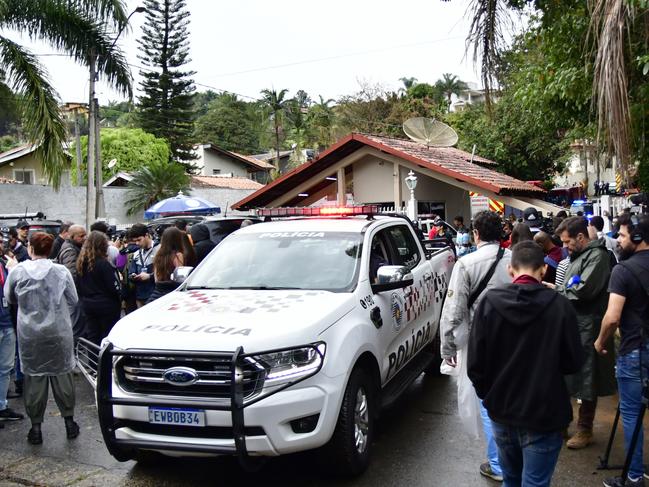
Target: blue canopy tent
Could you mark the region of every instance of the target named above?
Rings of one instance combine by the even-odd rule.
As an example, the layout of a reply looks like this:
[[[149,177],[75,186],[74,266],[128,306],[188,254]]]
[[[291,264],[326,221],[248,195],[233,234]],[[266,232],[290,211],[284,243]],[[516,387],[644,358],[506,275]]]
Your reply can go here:
[[[176,196],[162,200],[144,212],[144,219],[152,219],[166,216],[187,215],[204,215],[217,214],[221,212],[220,208],[214,204],[202,198],[187,196],[180,191]]]

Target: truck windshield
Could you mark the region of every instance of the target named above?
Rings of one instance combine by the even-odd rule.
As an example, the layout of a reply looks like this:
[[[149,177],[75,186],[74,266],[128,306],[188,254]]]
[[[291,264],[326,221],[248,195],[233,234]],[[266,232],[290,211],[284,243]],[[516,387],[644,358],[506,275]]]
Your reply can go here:
[[[357,233],[341,232],[268,232],[239,235],[234,234],[226,239],[211,253],[202,266],[193,273],[188,280],[187,289],[285,289],[326,290],[336,292],[350,292],[356,284],[360,262],[362,236]]]

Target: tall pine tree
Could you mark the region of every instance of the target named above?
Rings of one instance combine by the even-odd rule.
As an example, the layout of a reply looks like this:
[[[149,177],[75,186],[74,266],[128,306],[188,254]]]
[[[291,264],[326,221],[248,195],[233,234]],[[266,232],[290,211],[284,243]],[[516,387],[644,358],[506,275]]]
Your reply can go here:
[[[193,100],[195,88],[191,78],[196,72],[182,69],[190,60],[188,34],[189,16],[185,0],[145,0],[144,4],[147,13],[142,36],[138,41],[141,51],[138,57],[146,68],[139,71],[142,78],[140,85],[143,94],[139,99],[139,115],[141,127],[146,131],[167,140],[170,146],[172,161],[184,164],[189,173],[193,168],[191,161],[195,159],[192,136],[195,116]]]

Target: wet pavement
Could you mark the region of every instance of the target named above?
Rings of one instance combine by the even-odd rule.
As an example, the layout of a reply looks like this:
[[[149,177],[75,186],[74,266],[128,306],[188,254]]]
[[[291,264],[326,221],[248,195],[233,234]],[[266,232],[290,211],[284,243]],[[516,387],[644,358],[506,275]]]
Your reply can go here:
[[[378,424],[379,430],[374,442],[373,460],[367,472],[358,478],[349,480],[332,477],[322,465],[318,452],[298,454],[271,459],[256,473],[245,473],[235,460],[227,457],[198,459],[165,458],[151,465],[115,461],[105,450],[97,423],[93,395],[90,387],[80,375],[77,379],[77,418],[82,430],[79,438],[69,441],[65,439],[64,425],[51,398],[43,427],[44,445],[32,446],[26,442],[29,420],[9,423],[0,432],[0,486],[115,486],[134,487],[157,486],[221,486],[256,485],[311,486],[340,485],[377,487],[382,486],[498,486],[496,482],[481,477],[477,471],[484,454],[481,442],[470,442],[459,430],[459,422],[455,414],[455,388],[450,378],[421,376],[395,406],[385,413]],[[583,451],[562,450],[553,485],[564,487],[600,486],[603,479],[619,472],[597,470],[598,458],[604,451],[614,417],[616,398],[600,400],[595,429],[595,444]],[[611,464],[620,464],[623,460],[620,430],[611,457]],[[23,412],[20,401],[13,400],[11,406]]]

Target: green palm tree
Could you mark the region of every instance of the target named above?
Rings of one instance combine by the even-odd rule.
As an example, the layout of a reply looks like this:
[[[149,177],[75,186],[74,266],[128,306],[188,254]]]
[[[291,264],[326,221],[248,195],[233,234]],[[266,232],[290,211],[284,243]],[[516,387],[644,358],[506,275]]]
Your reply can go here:
[[[154,163],[144,167],[138,171],[128,185],[128,199],[126,202],[127,214],[132,215],[141,210],[146,209],[161,200],[174,196],[181,190],[184,194],[189,194],[189,186],[190,180],[184,168],[180,163],[163,161]]]
[[[48,80],[46,71],[35,55],[25,48],[2,34],[3,30],[15,30],[34,40],[44,41],[81,64],[88,65],[91,51],[97,55],[97,72],[122,94],[132,95],[130,70],[122,51],[114,45],[107,29],[121,30],[126,25],[127,19],[122,0],[0,0],[0,83],[10,87],[16,93],[23,116],[25,132],[30,142],[37,146],[45,175],[55,188],[59,188],[62,171],[69,163],[63,147],[66,137],[65,119],[60,111],[56,92]]]
[[[334,108],[330,105],[335,102],[332,98],[326,100],[319,94],[319,102],[317,102],[309,109],[308,119],[309,125],[314,129],[316,142],[319,150],[330,145],[333,141],[332,133],[335,123],[335,113]]]
[[[264,105],[271,110],[273,116],[273,120],[275,136],[275,147],[276,153],[275,170],[278,175],[280,170],[279,164],[280,160],[280,136],[281,118],[284,112],[288,107],[289,100],[286,100],[285,97],[288,91],[287,89],[283,89],[278,92],[274,89],[265,89],[261,91],[262,96],[261,100]]]
[[[621,162],[624,174],[628,177],[628,167],[631,150],[631,136],[632,132],[630,106],[628,65],[631,61],[628,57],[628,47],[635,33],[633,27],[635,22],[645,17],[649,12],[648,8],[626,0],[595,0],[588,2],[591,20],[590,29],[594,41],[595,61],[593,67],[593,96],[597,114],[598,132],[603,136],[607,150]],[[526,4],[544,4],[530,0],[519,1],[507,0],[472,0],[472,19],[466,46],[472,46],[474,61],[481,60],[481,76],[485,94],[485,102],[488,109],[490,104],[490,93],[493,89],[501,53],[504,47],[503,25],[507,22],[508,8],[522,9]],[[584,49],[584,64],[588,70],[591,65],[591,49]],[[643,20],[641,24],[641,39],[649,43],[649,37]],[[546,8],[561,4],[549,2]]]
[[[400,91],[408,92],[411,88],[415,86],[418,82],[417,78],[413,77],[402,77],[398,79],[404,84],[403,88],[400,88]]]
[[[436,88],[446,97],[449,108],[450,108],[451,100],[453,94],[458,94],[462,91],[467,89],[468,87],[466,83],[462,81],[456,76],[449,73],[444,73],[441,79],[436,82]]]

